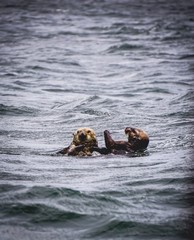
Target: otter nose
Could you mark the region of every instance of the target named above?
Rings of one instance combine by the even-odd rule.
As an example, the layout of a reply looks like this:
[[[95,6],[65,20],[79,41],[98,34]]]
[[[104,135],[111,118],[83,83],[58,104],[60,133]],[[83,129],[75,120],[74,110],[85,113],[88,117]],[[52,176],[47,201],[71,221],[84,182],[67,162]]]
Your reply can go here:
[[[79,137],[81,141],[84,141],[86,139],[86,135],[83,133],[81,133]]]
[[[125,134],[127,134],[127,133],[132,131],[132,128],[128,127],[126,128],[125,129]]]

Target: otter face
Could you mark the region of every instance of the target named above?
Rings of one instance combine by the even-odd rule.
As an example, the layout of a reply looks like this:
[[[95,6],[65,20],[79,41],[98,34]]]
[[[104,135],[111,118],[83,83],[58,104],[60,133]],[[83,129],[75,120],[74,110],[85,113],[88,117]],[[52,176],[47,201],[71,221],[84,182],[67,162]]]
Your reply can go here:
[[[91,146],[96,146],[98,145],[96,135],[93,129],[89,128],[79,128],[73,135],[73,142],[76,146],[80,145]]]
[[[149,138],[147,134],[147,133],[140,129],[128,127],[125,129],[125,133],[128,137],[128,141],[132,146],[133,147],[135,148],[133,149],[143,149],[147,148],[149,142]]]
[[[125,133],[128,137],[128,141],[135,139],[140,139],[141,135],[141,131],[140,130],[135,128],[128,127],[126,128],[125,129]]]

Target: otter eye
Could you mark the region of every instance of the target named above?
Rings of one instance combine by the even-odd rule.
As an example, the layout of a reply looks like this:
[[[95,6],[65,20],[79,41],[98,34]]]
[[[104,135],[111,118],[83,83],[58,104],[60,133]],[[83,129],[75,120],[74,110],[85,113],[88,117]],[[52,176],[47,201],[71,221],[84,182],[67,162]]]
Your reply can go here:
[[[88,134],[92,132],[90,131],[89,129],[87,132]]]
[[[131,129],[133,133],[136,133],[136,130],[133,128]]]

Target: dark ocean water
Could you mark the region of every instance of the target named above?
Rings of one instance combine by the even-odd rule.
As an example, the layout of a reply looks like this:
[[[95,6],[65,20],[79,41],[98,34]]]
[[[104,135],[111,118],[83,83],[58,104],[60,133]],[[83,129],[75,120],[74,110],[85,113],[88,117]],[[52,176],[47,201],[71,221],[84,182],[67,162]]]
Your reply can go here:
[[[27,240],[76,239],[171,239],[175,240],[194,239],[194,172],[193,154],[194,138],[193,124],[194,117],[194,1],[156,0],[107,0],[97,1],[37,0],[31,1],[9,0],[0,2],[0,170],[0,240],[23,239]],[[150,136],[150,143],[145,155],[127,156],[109,156],[77,157],[57,156],[55,152],[72,142],[72,132],[83,125],[95,129],[100,146],[104,146],[103,131],[107,128],[115,139],[124,139],[124,128],[128,126],[138,127],[147,131]]]

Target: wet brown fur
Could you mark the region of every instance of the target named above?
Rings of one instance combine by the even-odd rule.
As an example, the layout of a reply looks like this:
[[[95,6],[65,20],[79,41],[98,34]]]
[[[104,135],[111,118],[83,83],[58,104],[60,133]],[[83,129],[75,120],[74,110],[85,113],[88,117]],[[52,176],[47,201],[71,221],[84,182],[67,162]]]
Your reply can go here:
[[[128,141],[114,141],[110,134],[111,133],[107,130],[104,131],[105,144],[107,149],[113,153],[118,154],[120,154],[128,152],[132,152],[140,150],[145,150],[147,147],[149,143],[149,138],[148,134],[144,131],[140,129],[136,128],[127,127],[126,129],[125,127],[125,133],[128,137]]]
[[[64,154],[66,154],[72,156],[91,156],[93,151],[94,146],[95,147],[98,148],[98,144],[97,140],[96,135],[93,129],[85,127],[86,128],[79,128],[73,135],[73,139],[70,145],[57,153]]]
[[[109,131],[107,130],[104,131],[104,135],[105,143],[106,147],[99,148],[97,140],[96,135],[93,129],[89,128],[80,128],[73,134],[73,138],[72,142],[69,146],[58,152],[58,153],[62,154],[66,154],[72,156],[91,156],[93,152],[94,151],[95,151],[101,154],[107,154],[111,153],[116,154],[124,154],[141,150],[145,150],[147,147],[149,143],[149,138],[148,134],[144,131],[140,129],[136,128],[127,127],[126,129],[125,127],[125,133],[128,137],[128,141],[114,141]]]

